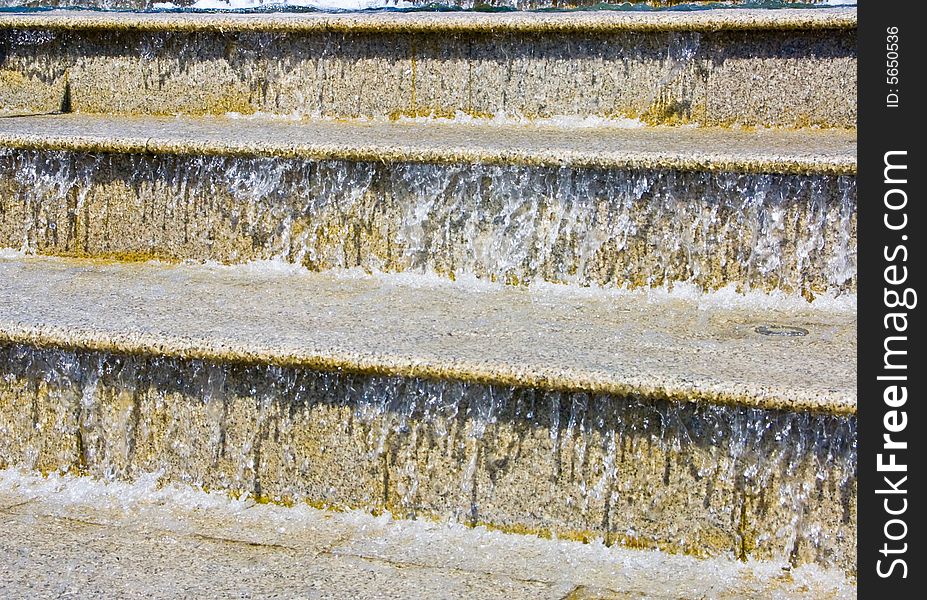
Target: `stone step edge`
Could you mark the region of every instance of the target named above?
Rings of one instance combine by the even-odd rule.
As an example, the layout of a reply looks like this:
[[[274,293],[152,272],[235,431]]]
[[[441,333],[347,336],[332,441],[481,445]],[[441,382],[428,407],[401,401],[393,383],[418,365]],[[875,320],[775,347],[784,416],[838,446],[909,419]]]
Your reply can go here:
[[[66,114],[0,118],[0,149],[98,153],[196,155],[354,161],[359,162],[514,165],[534,167],[559,167],[633,169],[661,169],[685,171],[839,175],[855,175],[857,170],[855,130],[765,130],[751,131],[717,128],[661,127],[578,129],[513,126],[433,123],[356,122],[328,120],[285,121],[268,119],[130,117]]]
[[[827,8],[823,9],[740,9],[658,12],[589,11],[561,13],[510,12],[500,13],[456,12],[365,13],[345,14],[303,13],[281,14],[141,13],[78,11],[58,11],[0,14],[0,29],[26,29],[199,32],[250,32],[305,33],[327,32],[388,34],[393,33],[557,33],[594,34],[627,31],[646,32],[698,31],[816,30],[821,31],[855,29],[858,25],[856,8]]]
[[[394,330],[397,321],[389,318],[388,300],[379,299],[374,311],[362,301],[351,304],[351,317],[363,321],[362,334],[356,325],[340,325],[340,331],[327,331],[324,322],[311,321],[312,333],[286,312],[294,307],[276,306],[273,294],[312,287],[309,296],[325,299],[336,289],[343,294],[350,281],[326,280],[327,274],[277,276],[299,280],[263,282],[259,294],[234,288],[235,300],[245,308],[248,293],[262,305],[273,306],[272,324],[264,323],[261,330],[274,329],[261,340],[245,332],[237,336],[218,333],[230,324],[190,309],[171,295],[170,312],[121,284],[130,281],[154,284],[159,295],[174,293],[195,297],[201,309],[223,299],[222,285],[235,283],[235,269],[218,273],[195,265],[125,264],[81,259],[23,258],[0,261],[33,267],[33,283],[17,284],[15,271],[5,293],[33,300],[27,308],[0,308],[0,343],[135,355],[153,355],[239,364],[261,364],[364,375],[460,381],[497,386],[642,397],[649,400],[688,401],[718,405],[851,416],[856,414],[856,398],[853,392],[827,387],[799,389],[795,382],[779,384],[774,381],[726,380],[723,372],[705,380],[696,367],[680,373],[678,365],[664,366],[666,349],[647,349],[648,358],[622,358],[624,349],[612,348],[615,364],[602,366],[594,354],[573,366],[547,355],[558,352],[556,344],[537,356],[505,355],[495,359],[466,349],[449,357],[440,344],[467,344],[467,334],[476,339],[496,336],[494,325],[438,341],[444,330],[454,331],[455,322],[436,324],[442,311],[419,318],[426,331],[413,331],[415,320],[407,315],[401,320],[405,341]],[[84,294],[74,294],[74,282],[89,269],[94,277],[102,275],[120,290],[107,298],[104,284]],[[531,345],[549,324],[531,323],[531,334],[515,333],[501,346]],[[122,328],[98,323],[101,309],[109,315],[131,315],[130,322],[143,322],[147,325]],[[431,298],[414,286],[406,289],[423,302],[441,302],[447,312],[446,296],[435,292]],[[369,322],[376,322],[388,332],[389,344],[385,347],[370,330]],[[54,268],[66,274],[68,297],[60,300],[53,283],[62,277]],[[279,327],[295,330],[299,336],[298,345],[275,330]],[[661,364],[660,372],[647,372],[646,365],[655,359]],[[249,314],[246,321],[265,322],[268,315]],[[300,303],[299,310],[308,314],[321,308]],[[713,361],[724,360],[724,349],[711,351]],[[502,303],[510,302],[513,291],[500,292]],[[639,361],[646,368],[628,367],[627,360]],[[158,323],[168,322],[176,331],[166,332]],[[43,308],[33,302],[41,296],[48,305]],[[68,303],[80,317],[68,316]],[[195,319],[213,320],[194,327]],[[467,316],[455,326],[468,327]],[[614,331],[615,324],[596,332]],[[833,356],[834,372],[840,371]],[[609,305],[620,313],[620,305]]]
[[[153,355],[178,359],[250,365],[267,365],[360,375],[459,381],[492,386],[527,388],[566,393],[581,392],[593,394],[607,394],[621,397],[638,396],[648,400],[679,402],[691,401],[722,406],[846,416],[856,416],[856,403],[833,403],[823,406],[818,403],[779,399],[773,395],[749,399],[730,392],[707,389],[695,384],[689,387],[677,387],[639,382],[623,382],[581,374],[560,374],[555,372],[500,370],[485,364],[420,360],[400,357],[375,357],[336,352],[320,353],[285,353],[269,348],[237,346],[218,338],[206,345],[169,335],[102,335],[93,329],[65,328],[50,326],[38,327],[0,321],[0,344],[18,344],[44,349],[59,349],[69,351],[88,351],[136,356]]]

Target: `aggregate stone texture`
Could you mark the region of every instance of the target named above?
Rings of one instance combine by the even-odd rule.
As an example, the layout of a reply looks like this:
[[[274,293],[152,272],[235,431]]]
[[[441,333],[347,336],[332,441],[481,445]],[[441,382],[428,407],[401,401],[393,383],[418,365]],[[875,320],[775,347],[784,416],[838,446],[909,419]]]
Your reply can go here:
[[[814,563],[851,572],[855,567],[855,313],[712,305],[640,295],[595,295],[411,284],[380,278],[233,271],[216,267],[99,264],[18,257],[0,260],[0,341],[5,345],[0,464],[128,478],[159,469],[164,478],[285,503],[299,502],[392,511],[399,516],[437,518],[701,555]],[[72,111],[140,114],[262,112],[332,117],[629,115],[652,123],[855,127],[855,11],[726,11],[701,15],[386,16],[179,17],[160,15],[4,15],[0,99],[6,113]],[[62,579],[88,594],[119,587],[123,576],[145,590],[153,586],[120,568],[141,547],[147,552],[131,561],[144,571],[185,554],[173,592],[213,588],[370,597],[636,597],[641,588],[618,589],[602,580],[580,583],[402,562],[371,555],[372,539],[339,553],[327,546],[308,557],[263,543],[170,531],[38,511],[14,498],[3,512],[20,560],[2,586],[58,595]],[[149,138],[154,121],[121,122],[120,136],[99,136],[100,126],[61,135],[63,119],[15,119],[6,146],[82,152],[143,152],[504,164],[723,170],[740,163],[744,171],[853,175],[852,132],[830,132],[809,152],[795,152],[797,136],[766,153],[748,151],[764,133],[734,132],[716,144],[722,151],[693,156],[699,137],[683,152],[666,151],[676,138],[615,137],[605,152],[585,152],[606,138],[515,132],[478,146],[483,130],[420,141],[411,131],[400,145],[385,143],[402,128],[283,129],[276,131],[302,141],[284,147],[266,142],[268,129],[235,123],[247,140],[188,121]],[[63,557],[89,552],[108,569],[105,577],[77,559],[58,577],[36,584],[17,573],[54,572]],[[848,595],[798,584],[783,574],[754,596],[801,593]],[[760,325],[800,327],[805,336],[762,336]],[[737,583],[697,595],[752,597]],[[413,402],[451,401],[423,418]],[[340,136],[364,138],[366,145],[311,142]],[[550,410],[546,421],[536,418],[533,390]],[[685,597],[689,591],[660,588],[653,597]],[[741,163],[727,143],[744,136]],[[187,575],[191,558],[212,568]],[[715,438],[705,433],[707,423],[720,424]],[[607,79],[620,63],[624,80]],[[498,47],[508,64],[499,70]]]
[[[856,10],[693,11],[688,12],[464,13],[213,15],[196,14],[54,13],[0,15],[0,105],[8,112],[49,112],[63,109],[106,114],[185,114],[266,113],[340,118],[467,115],[478,118],[503,116],[533,119],[565,116],[631,117],[651,123],[855,128],[856,122]]]
[[[300,31],[358,29],[368,31],[473,31],[503,29],[544,32],[562,30],[568,31],[589,29],[602,31],[621,30],[745,30],[854,29],[857,23],[856,8],[836,9],[786,9],[774,11],[758,9],[739,9],[719,11],[647,12],[587,11],[568,13],[543,12],[535,13],[522,12],[495,14],[472,12],[444,14],[439,12],[381,13],[279,13],[267,15],[216,13],[201,14],[73,12],[69,11],[9,13],[1,16],[0,23],[8,27],[33,28],[45,26],[61,29],[77,28],[136,29],[144,30],[181,29]]]
[[[637,551],[422,522],[411,523],[357,513],[335,513],[302,507],[288,508],[239,502],[171,486],[160,490],[143,485],[124,486],[72,478],[43,478],[6,471],[0,480],[0,520],[6,532],[0,543],[7,561],[0,579],[0,593],[7,596],[41,598],[70,594],[154,598],[186,596],[270,596],[284,598],[482,598],[611,599],[652,598],[656,600],[709,597],[721,600],[781,598],[836,600],[855,597],[855,587],[843,576],[812,567],[784,570],[777,563],[742,563],[728,559],[700,560],[652,551]]]
[[[608,393],[779,409],[811,410],[837,414],[856,414],[856,313],[812,310],[789,311],[726,307],[700,309],[695,301],[674,300],[656,303],[641,295],[544,294],[517,289],[403,286],[365,277],[351,279],[329,274],[265,274],[189,265],[113,264],[38,258],[17,258],[0,260],[2,305],[0,311],[0,336],[7,341],[112,351],[300,366],[387,375],[458,379],[493,384]],[[800,328],[809,332],[803,336],[769,336],[755,330],[767,325]]]
[[[773,560],[794,565],[815,564],[848,572],[855,570],[856,482],[854,418],[559,392],[407,378],[351,375],[311,370],[56,349],[13,344],[0,346],[0,409],[0,464],[44,472],[75,472],[125,481],[155,472],[163,483],[183,483],[268,502],[391,512],[400,518],[450,521],[516,532],[709,557]]]

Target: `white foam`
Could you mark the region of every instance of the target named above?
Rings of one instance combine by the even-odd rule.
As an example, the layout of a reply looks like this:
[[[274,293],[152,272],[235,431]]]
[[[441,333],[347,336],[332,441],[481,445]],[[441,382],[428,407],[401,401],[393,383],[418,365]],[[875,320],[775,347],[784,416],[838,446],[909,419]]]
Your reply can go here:
[[[528,126],[544,128],[573,129],[600,129],[604,128],[623,129],[633,129],[647,127],[646,123],[638,119],[623,117],[606,117],[591,115],[584,116],[574,115],[560,115],[543,118],[530,118],[520,114],[499,113],[489,117],[475,117],[459,110],[453,117],[439,116],[400,116],[396,118],[379,115],[346,119],[333,117],[316,113],[270,113],[259,111],[251,114],[244,114],[237,112],[227,112],[225,118],[237,120],[272,121],[295,121],[308,120],[344,123],[345,121],[363,124],[382,124],[386,123],[415,124],[477,125],[495,127]]]
[[[142,474],[135,482],[105,481],[54,473],[45,477],[16,469],[0,470],[0,493],[10,500],[30,499],[24,509],[38,515],[82,515],[92,509],[96,523],[115,529],[144,525],[147,536],[158,537],[157,531],[201,535],[217,531],[224,538],[264,541],[295,547],[317,542],[322,534],[336,540],[326,551],[334,555],[362,557],[402,564],[407,568],[437,568],[565,584],[568,590],[583,585],[618,591],[643,590],[657,597],[716,597],[720,596],[788,598],[854,598],[856,590],[843,574],[810,565],[789,569],[790,582],[784,576],[783,563],[754,561],[740,562],[725,556],[706,560],[654,551],[643,551],[494,531],[447,522],[396,520],[387,512],[375,517],[363,511],[328,512],[300,504],[291,508],[257,503],[249,499],[234,499],[218,492],[206,492],[178,484],[159,484],[159,473]]]
[[[642,303],[683,302],[695,303],[699,309],[724,309],[833,312],[851,314],[857,311],[857,294],[822,293],[810,301],[799,294],[780,291],[740,290],[733,284],[716,290],[706,291],[691,283],[677,282],[670,286],[629,288],[625,287],[583,286],[553,283],[540,280],[528,283],[523,289],[546,299],[559,297],[564,299],[599,298],[633,299]],[[444,289],[480,293],[496,293],[517,288],[502,282],[489,280],[465,273],[458,275],[452,280],[445,275],[430,271],[410,271],[394,272],[370,271],[360,267],[334,269],[318,272],[280,258],[227,265],[215,262],[187,263],[240,276],[254,276],[287,277],[291,276],[326,277],[343,280],[369,280],[379,284],[418,289]]]
[[[64,474],[54,473],[44,476],[13,468],[0,470],[0,492],[50,500],[63,506],[88,504],[102,508],[121,509],[125,510],[142,503],[159,504],[169,503],[182,505],[190,509],[218,509],[233,512],[255,504],[251,499],[237,500],[223,493],[201,491],[191,487],[174,484],[160,485],[161,472],[143,473],[134,482],[114,481],[104,482],[88,477],[80,477]]]
[[[540,280],[527,283],[528,292],[548,297],[559,296],[565,298],[602,298],[606,297],[631,298],[648,303],[687,301],[696,303],[702,309],[721,308],[767,310],[818,310],[830,312],[855,313],[857,309],[857,298],[855,294],[839,294],[827,293],[819,295],[810,301],[798,294],[786,293],[781,291],[739,290],[732,284],[716,290],[706,291],[691,283],[677,282],[670,286],[629,288],[625,287],[583,286],[553,283]],[[430,272],[369,272],[361,268],[330,270],[322,273],[344,279],[372,278],[383,284],[431,289],[438,288],[464,289],[470,292],[497,292],[504,289],[512,289],[511,285],[479,278],[471,274],[461,274],[452,280],[441,274]]]
[[[278,258],[253,260],[233,265],[227,265],[213,261],[207,261],[203,263],[192,261],[184,261],[184,264],[196,267],[200,266],[212,270],[229,270],[242,275],[279,276],[308,275],[310,271],[304,266]],[[159,264],[155,261],[150,261],[150,264]]]
[[[400,0],[198,0],[187,8],[202,10],[244,10],[260,8],[310,8],[329,11],[355,11],[382,8],[408,8],[415,5],[411,2]],[[153,9],[166,10],[180,8],[173,2],[153,3]]]

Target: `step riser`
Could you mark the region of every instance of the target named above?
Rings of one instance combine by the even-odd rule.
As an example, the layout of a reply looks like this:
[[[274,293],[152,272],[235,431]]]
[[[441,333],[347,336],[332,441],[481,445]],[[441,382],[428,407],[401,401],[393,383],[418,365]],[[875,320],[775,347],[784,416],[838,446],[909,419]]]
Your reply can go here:
[[[519,283],[540,280],[583,285],[644,286],[686,281],[706,290],[729,285],[807,293],[855,291],[856,177],[611,170],[471,165],[384,164],[254,158],[151,156],[33,151],[0,153],[0,246],[53,255],[179,260],[191,259],[236,263],[277,257],[318,270],[356,267],[386,271],[431,271],[448,276],[472,275],[489,280]]]
[[[667,31],[606,33],[394,33],[170,32],[95,30],[6,30],[0,34],[0,104],[10,111],[55,112],[64,105],[77,112],[117,114],[182,114],[269,113],[342,118],[416,116],[518,116],[530,118],[603,116],[639,118],[650,123],[694,122],[706,125],[746,125],[856,127],[856,30]]]
[[[436,517],[487,524],[515,531],[540,531],[699,554],[781,559],[855,570],[856,482],[856,422],[854,418],[504,388],[450,382],[321,373],[287,368],[221,364],[9,345],[0,347],[0,464],[43,470],[78,470],[99,476],[130,479],[142,472],[162,470],[165,479],[285,501],[301,501],[367,509],[388,509],[400,516]]]

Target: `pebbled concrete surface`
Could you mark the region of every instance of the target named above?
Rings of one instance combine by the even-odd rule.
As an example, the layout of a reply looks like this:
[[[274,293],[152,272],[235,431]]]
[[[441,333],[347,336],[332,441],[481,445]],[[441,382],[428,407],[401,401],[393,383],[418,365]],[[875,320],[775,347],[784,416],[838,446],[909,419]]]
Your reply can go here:
[[[608,2],[600,2],[596,0],[446,0],[436,3],[429,0],[407,0],[406,5],[422,7],[432,5],[453,6],[471,10],[474,6],[490,6],[529,10],[553,8],[559,10],[568,10],[578,7],[586,7],[603,4],[620,5],[626,2],[615,0]],[[93,7],[107,9],[150,10],[154,4],[158,4],[157,0],[0,0],[0,6],[21,7]],[[718,0],[627,0],[627,3],[659,8],[675,6],[681,4],[714,4]],[[756,4],[755,0],[726,0],[724,4],[730,6],[749,4]],[[828,0],[784,0],[788,2],[807,4],[824,4]],[[194,4],[194,0],[177,0],[172,2],[175,6],[186,7]],[[380,4],[387,7],[389,2],[385,1]],[[855,4],[852,0],[844,4]]]
[[[178,118],[118,118],[72,115],[0,119],[0,245],[40,254],[75,257],[213,261],[229,264],[280,257],[314,271],[355,267],[383,271],[425,271],[514,283],[536,280],[582,285],[647,287],[682,281],[708,290],[727,286],[810,296],[856,290],[856,134],[844,130],[750,131],[715,128],[645,128],[530,126],[424,122]]]
[[[852,414],[856,411],[856,314],[808,310],[789,311],[728,307],[700,310],[694,301],[652,302],[644,295],[537,294],[518,290],[394,285],[375,278],[344,279],[328,274],[266,274],[217,268],[144,264],[113,264],[29,258],[0,261],[0,340],[87,349],[279,364],[376,374],[458,379],[484,383],[644,396],[654,398]],[[763,336],[754,329],[767,324],[801,327],[810,333],[804,337]]]

